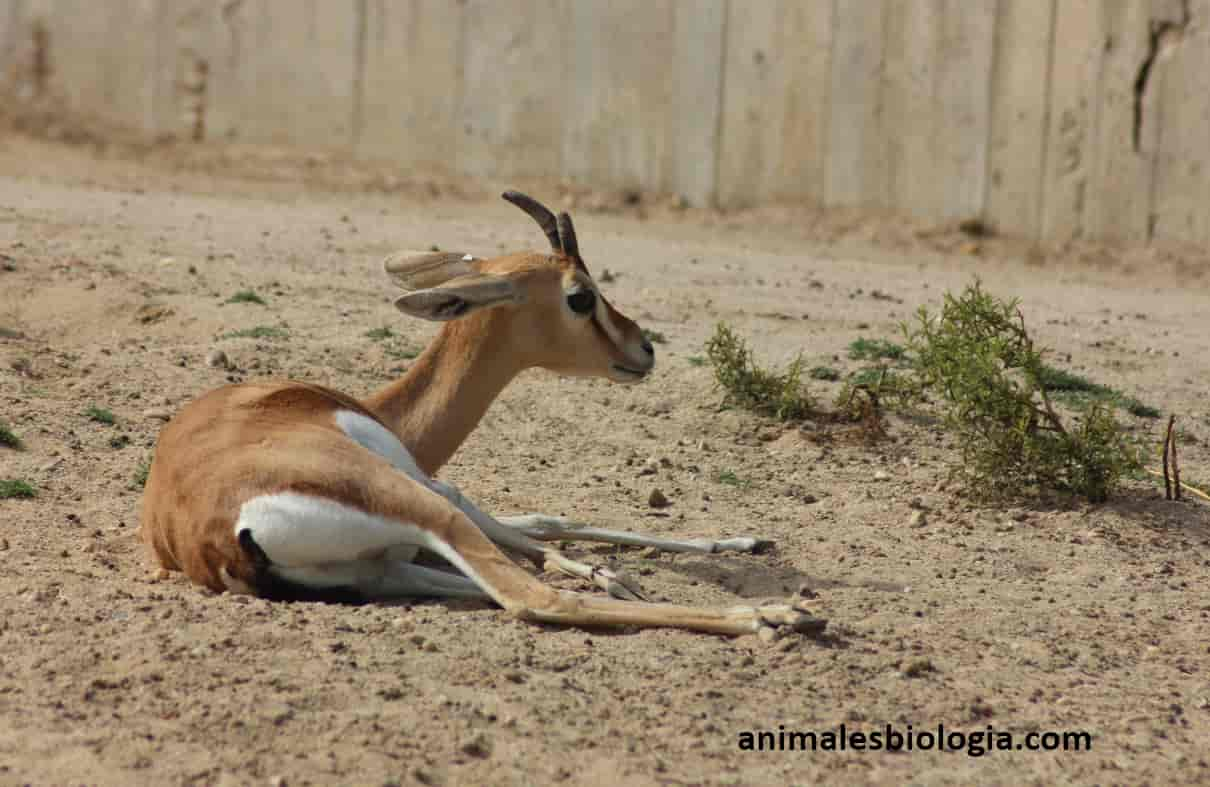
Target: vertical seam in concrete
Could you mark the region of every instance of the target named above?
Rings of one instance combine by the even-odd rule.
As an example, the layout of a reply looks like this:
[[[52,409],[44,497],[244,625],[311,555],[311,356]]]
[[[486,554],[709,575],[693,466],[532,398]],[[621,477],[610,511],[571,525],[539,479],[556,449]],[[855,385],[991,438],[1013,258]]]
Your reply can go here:
[[[724,118],[727,97],[726,78],[728,59],[728,51],[729,23],[731,0],[723,0],[720,30],[720,55],[718,81],[718,96],[716,107],[713,166],[709,181],[708,194],[706,198],[709,207],[720,207],[720,176],[724,147],[723,137],[725,128]]]
[[[358,148],[363,131],[365,79],[367,64],[368,0],[357,0],[355,7],[355,24],[353,90],[352,113],[350,127],[350,146],[354,151]]]
[[[1046,187],[1050,155],[1050,122],[1052,110],[1051,96],[1053,83],[1054,52],[1056,44],[1057,10],[1058,0],[1050,0],[1050,18],[1048,34],[1047,59],[1045,71],[1046,77],[1043,89],[1042,141],[1041,164],[1038,176],[1039,180],[1037,190],[1038,198],[1036,202],[1034,225],[1034,242],[1041,242],[1045,235],[1044,219],[1048,197],[1048,191]]]
[[[976,215],[985,223],[989,221],[988,210],[990,198],[992,175],[993,146],[997,119],[994,114],[996,103],[996,89],[1001,63],[1000,31],[1001,21],[1001,7],[1004,0],[994,0],[992,14],[993,23],[992,33],[991,62],[988,72],[987,113],[987,124],[983,168],[984,172],[979,209]]]
[[[836,55],[835,35],[836,27],[836,4],[838,0],[834,0],[828,19],[831,29],[827,38],[828,44],[827,63],[823,86],[825,97],[822,103],[822,122],[820,126],[821,132],[819,139],[820,148],[817,152],[821,163],[820,180],[816,207],[823,208],[827,206],[829,194],[827,161],[830,154],[831,130],[831,117],[834,99],[833,90],[833,72]]]
[[[1148,192],[1145,205],[1145,245],[1151,245],[1155,237],[1157,218],[1155,211],[1160,171],[1159,164],[1162,149],[1164,122],[1163,110],[1167,69],[1162,69],[1159,74],[1152,74],[1152,89],[1156,91],[1152,108],[1156,128],[1155,132],[1153,154],[1149,157],[1150,173],[1148,180]]]
[[[445,167],[454,174],[463,174],[461,167],[461,159],[465,149],[465,138],[464,128],[466,124],[465,113],[466,82],[468,49],[467,32],[469,11],[467,2],[457,2],[458,14],[458,30],[455,44],[456,60],[456,81],[454,101],[454,116],[451,120],[452,126],[451,130],[453,143],[450,159],[445,163]]]

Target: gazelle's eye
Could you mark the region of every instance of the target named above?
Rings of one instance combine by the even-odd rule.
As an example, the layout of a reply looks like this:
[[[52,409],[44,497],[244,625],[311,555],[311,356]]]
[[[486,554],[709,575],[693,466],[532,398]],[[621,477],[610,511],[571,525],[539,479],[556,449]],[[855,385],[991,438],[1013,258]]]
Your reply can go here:
[[[567,295],[567,302],[572,311],[578,314],[583,315],[591,313],[595,306],[596,298],[595,292],[590,289],[581,289]]]

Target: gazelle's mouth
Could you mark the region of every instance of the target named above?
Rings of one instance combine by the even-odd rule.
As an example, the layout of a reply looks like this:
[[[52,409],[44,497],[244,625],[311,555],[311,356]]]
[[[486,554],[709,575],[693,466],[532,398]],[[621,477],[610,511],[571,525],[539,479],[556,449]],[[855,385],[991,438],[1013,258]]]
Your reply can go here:
[[[638,370],[616,364],[612,364],[612,370],[621,376],[620,382],[636,382],[648,376],[649,370]]]

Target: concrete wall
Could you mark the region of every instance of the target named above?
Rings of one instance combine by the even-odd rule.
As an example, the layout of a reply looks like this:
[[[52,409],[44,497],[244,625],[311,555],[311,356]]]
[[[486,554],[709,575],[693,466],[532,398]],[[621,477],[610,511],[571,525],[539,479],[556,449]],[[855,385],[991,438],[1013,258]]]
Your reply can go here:
[[[1135,243],[1167,240],[1210,244],[1210,0],[463,0],[0,0],[0,65],[18,98],[49,92],[78,108],[146,131],[338,148],[472,177],[555,176],[592,184],[683,193],[692,203],[740,206],[781,199],[891,211],[935,221],[980,217],[1002,231],[1057,244],[1079,236]]]

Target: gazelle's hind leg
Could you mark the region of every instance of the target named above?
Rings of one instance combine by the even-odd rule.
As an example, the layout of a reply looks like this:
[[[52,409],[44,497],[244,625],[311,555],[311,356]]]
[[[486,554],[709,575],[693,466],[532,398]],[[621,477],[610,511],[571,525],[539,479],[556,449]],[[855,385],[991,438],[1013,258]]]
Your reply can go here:
[[[731,551],[756,554],[767,551],[773,547],[774,541],[749,537],[739,537],[719,540],[705,539],[678,540],[594,527],[562,517],[537,514],[498,517],[496,521],[522,533],[532,539],[540,541],[569,540],[654,548],[661,551],[685,553],[708,554]]]
[[[540,568],[558,571],[591,582],[615,597],[630,600],[643,600],[644,596],[638,583],[631,578],[617,574],[609,569],[572,560],[550,547],[538,542],[517,529],[506,527],[465,498],[456,487],[430,478],[422,472],[407,449],[396,436],[376,421],[358,413],[343,411],[336,415],[337,426],[353,441],[390,462],[394,467],[418,483],[445,498],[467,516],[495,543],[527,558]]]

